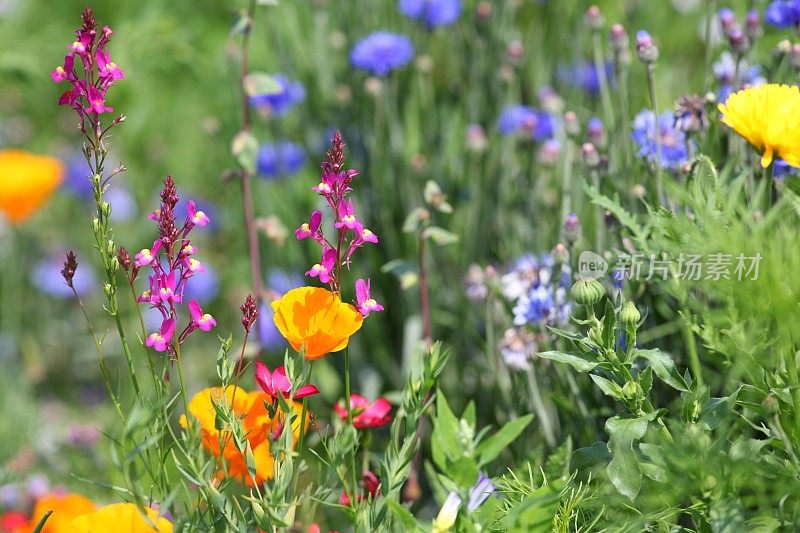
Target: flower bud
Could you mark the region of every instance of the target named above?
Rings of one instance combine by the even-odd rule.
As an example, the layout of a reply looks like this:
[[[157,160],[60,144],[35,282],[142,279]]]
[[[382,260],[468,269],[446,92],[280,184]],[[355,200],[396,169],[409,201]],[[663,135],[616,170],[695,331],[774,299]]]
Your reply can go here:
[[[538,161],[545,166],[554,166],[558,161],[560,154],[560,144],[558,140],[554,139],[548,139],[543,142],[538,151],[537,154]]]
[[[796,43],[792,45],[790,54],[790,58],[792,66],[796,68],[800,68],[800,43]]]
[[[580,279],[572,287],[571,292],[573,299],[578,305],[593,306],[602,300],[605,295],[605,289],[599,281],[594,279]]]
[[[571,137],[577,137],[580,133],[580,125],[576,114],[571,111],[567,111],[564,115],[564,129],[567,135]]]
[[[641,315],[635,305],[631,300],[625,303],[620,314],[620,320],[624,325],[630,327],[636,327],[641,319]]]
[[[563,235],[568,244],[573,244],[581,238],[582,234],[581,224],[579,219],[576,214],[571,213],[566,218],[563,229]]]
[[[562,243],[558,243],[554,248],[552,254],[555,264],[560,265],[568,264],[569,260],[569,252],[566,246]]]
[[[600,156],[595,147],[592,143],[585,143],[582,147],[582,154],[584,162],[587,167],[591,169],[596,169],[600,164]]]
[[[108,240],[106,247],[106,253],[110,256],[111,256],[115,255],[116,250],[114,241],[112,240]]]
[[[637,57],[643,64],[648,65],[654,63],[659,58],[659,51],[653,40],[651,35],[646,30],[641,30],[637,32],[636,39],[636,51]]]
[[[111,298],[114,293],[114,289],[110,283],[105,283],[103,287],[104,292],[107,298]]]
[[[111,258],[110,265],[110,269],[112,272],[116,272],[119,270],[120,264],[119,259],[115,256]]]
[[[750,50],[750,41],[746,35],[738,28],[733,28],[728,34],[728,40],[732,50],[738,55],[744,55]]]
[[[735,14],[729,7],[725,7],[719,10],[718,15],[719,21],[724,33],[727,34],[737,25],[737,20]]]
[[[492,12],[492,3],[486,0],[484,0],[478,4],[476,9],[476,13],[479,19],[483,20],[487,20],[491,16]]]
[[[792,46],[791,42],[787,39],[783,39],[777,44],[773,54],[777,57],[791,53]]]
[[[485,132],[483,128],[480,124],[474,123],[468,126],[465,137],[466,137],[466,146],[469,151],[476,153],[484,152],[488,147],[488,140]]]
[[[585,15],[586,21],[588,26],[591,30],[596,31],[601,29],[604,23],[604,18],[602,13],[600,9],[597,5],[593,5],[588,8]]]
[[[518,40],[513,40],[507,44],[506,49],[506,57],[510,62],[515,63],[522,59],[525,50],[522,42]]]
[[[758,10],[749,10],[746,16],[745,23],[745,31],[750,40],[752,41],[757,39],[763,35],[763,29]]]
[[[99,219],[95,217],[95,218],[92,219],[92,227],[94,234],[99,233],[100,229],[100,224]]]
[[[622,392],[625,398],[630,400],[634,399],[638,396],[641,391],[639,384],[633,381],[629,381],[622,387]]]
[[[105,201],[100,202],[100,207],[99,209],[104,218],[108,219],[110,217],[111,209],[111,204]]]
[[[607,138],[603,123],[601,119],[597,117],[592,117],[587,124],[587,130],[586,132],[588,141],[603,150],[607,145]]]

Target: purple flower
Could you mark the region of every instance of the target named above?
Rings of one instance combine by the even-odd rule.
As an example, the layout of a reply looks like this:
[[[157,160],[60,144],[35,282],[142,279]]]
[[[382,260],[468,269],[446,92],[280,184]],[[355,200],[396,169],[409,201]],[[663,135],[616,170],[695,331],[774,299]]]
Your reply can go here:
[[[520,298],[512,311],[514,315],[514,325],[521,326],[527,324],[548,323],[552,321],[555,304],[552,290],[542,285],[533,288],[525,295]]]
[[[469,513],[471,513],[478,509],[486,500],[491,495],[496,492],[497,488],[487,476],[480,472],[476,484],[471,488],[467,508]]]
[[[674,127],[674,117],[672,111],[666,111],[659,116],[658,120],[661,142],[661,168],[677,171],[688,161],[687,148],[685,134]],[[643,110],[634,118],[632,138],[638,147],[638,154],[651,164],[655,164],[658,157],[656,141],[656,121],[654,113],[649,110]]]
[[[577,89],[581,89],[593,96],[599,95],[600,91],[600,77],[594,63],[585,61],[575,63],[571,65],[560,65],[558,68],[558,77],[560,81]],[[610,86],[614,86],[615,81],[614,74],[613,63],[607,60],[604,70],[605,76]]]
[[[371,297],[370,290],[370,279],[365,280],[359,279],[355,282],[355,287],[357,299],[357,309],[364,317],[368,316],[370,312],[379,312],[384,310],[384,307]]]
[[[73,291],[67,286],[61,273],[64,261],[64,251],[57,251],[35,265],[30,275],[31,284],[45,294],[57,298],[73,298]],[[75,290],[80,297],[92,293],[97,284],[97,277],[88,262],[82,262],[76,271],[72,281]]]
[[[202,214],[201,218],[205,221],[204,230],[211,231],[217,229],[216,207],[207,200],[193,196],[193,200],[180,200],[176,205],[174,209],[175,220],[181,223],[188,218],[193,218],[198,212]],[[202,225],[192,220],[192,225]],[[191,211],[189,207],[191,202]]]
[[[506,330],[500,343],[500,353],[506,366],[513,370],[522,371],[527,371],[530,367],[532,357],[537,353],[538,347],[533,331],[525,328],[518,327]]]
[[[249,101],[251,105],[261,112],[276,116],[282,116],[288,112],[291,108],[305,99],[305,91],[304,86],[300,82],[293,80],[282,74],[277,74],[272,77],[280,86],[280,90],[276,93],[270,94],[257,94],[250,97]]]
[[[305,151],[302,146],[289,141],[284,140],[271,144],[263,144],[258,151],[257,160],[257,170],[259,175],[266,178],[275,179],[291,176],[296,173],[304,166],[306,159]]]
[[[462,11],[462,5],[460,0],[399,0],[398,7],[399,11],[407,17],[422,22],[430,29],[440,26],[444,26],[452,24],[458,19]]]
[[[536,141],[542,141],[553,136],[554,128],[554,122],[551,116],[545,112],[523,105],[507,106],[502,112],[498,122],[498,129],[502,135],[506,136],[521,133],[525,136],[529,136]]]
[[[409,63],[413,57],[414,51],[411,41],[404,35],[382,31],[378,31],[359,41],[353,48],[350,54],[351,63],[355,68],[367,71],[372,74],[379,76],[386,76],[392,71]]]
[[[725,51],[720,55],[720,59],[713,65],[713,70],[718,83],[717,99],[720,103],[724,103],[733,91],[734,79],[736,68],[736,60],[733,55],[729,51]],[[739,83],[743,87],[765,84],[765,79],[761,76],[761,70],[759,65],[750,66],[746,59],[741,59],[739,69]]]
[[[797,28],[800,24],[800,0],[773,0],[767,7],[765,13],[765,22],[780,29],[791,27]]]

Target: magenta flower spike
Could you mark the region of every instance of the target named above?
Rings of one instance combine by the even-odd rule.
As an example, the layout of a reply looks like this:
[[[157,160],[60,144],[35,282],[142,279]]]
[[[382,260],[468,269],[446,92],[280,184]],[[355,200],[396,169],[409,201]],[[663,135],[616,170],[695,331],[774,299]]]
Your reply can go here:
[[[368,316],[370,312],[379,312],[384,310],[384,307],[371,297],[370,292],[370,280],[365,281],[362,279],[358,279],[355,284],[357,303],[357,309],[364,317]]]
[[[158,278],[158,299],[164,304],[173,303],[177,303],[181,301],[181,296],[176,291],[175,271],[174,270],[167,274],[161,274]]]
[[[217,325],[216,321],[212,315],[203,312],[197,300],[192,299],[188,305],[192,321],[192,325],[203,331],[207,332]]]
[[[337,253],[335,249],[329,247],[323,254],[322,262],[314,265],[304,274],[314,277],[318,277],[321,282],[326,284],[330,282],[332,273],[335,266]]]
[[[168,347],[175,329],[175,319],[170,318],[163,321],[160,331],[161,332],[153,333],[147,337],[145,345],[153,348],[158,352],[164,352]]]
[[[276,398],[278,394],[283,394],[284,397],[288,398],[291,390],[291,384],[286,376],[284,366],[279,366],[272,372],[262,362],[256,362],[255,378],[260,387],[269,395],[273,398]],[[295,393],[294,399],[299,399],[320,393],[316,386],[310,384],[299,388]]]

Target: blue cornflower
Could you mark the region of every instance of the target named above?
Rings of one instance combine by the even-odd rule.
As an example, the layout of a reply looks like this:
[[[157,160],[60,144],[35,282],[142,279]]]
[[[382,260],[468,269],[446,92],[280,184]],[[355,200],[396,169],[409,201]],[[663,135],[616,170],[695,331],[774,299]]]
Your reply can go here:
[[[291,108],[305,99],[305,91],[304,86],[300,82],[293,80],[282,74],[278,74],[272,77],[280,85],[281,90],[274,94],[255,95],[250,97],[249,101],[251,105],[272,115],[277,116],[281,116],[288,112]]]
[[[598,95],[600,91],[600,77],[594,63],[585,61],[575,63],[571,65],[560,65],[558,68],[558,77],[560,81],[577,89],[581,89],[594,96]],[[615,82],[614,75],[613,62],[607,61],[604,66],[604,73],[609,86],[614,86]]]
[[[521,133],[528,135],[533,139],[537,141],[542,141],[552,137],[554,133],[554,122],[552,117],[546,112],[522,105],[515,105],[504,108],[498,120],[498,129],[501,134],[505,136]]]
[[[552,290],[544,285],[540,285],[533,288],[525,295],[520,298],[517,304],[512,311],[514,315],[514,325],[520,326],[528,324],[548,323],[551,319],[555,304]]]
[[[72,289],[67,286],[61,272],[64,267],[65,252],[56,252],[36,264],[30,274],[30,280],[33,286],[45,294],[57,298],[69,298],[73,297]],[[79,257],[79,265],[72,280],[74,289],[80,297],[91,293],[96,288],[97,278],[92,268],[88,262],[81,262]]]
[[[721,103],[725,103],[728,97],[733,91],[734,78],[736,70],[736,60],[733,55],[729,51],[725,51],[720,56],[719,60],[713,64],[713,72],[718,83],[717,100]],[[761,75],[761,70],[759,65],[750,66],[746,59],[741,59],[739,67],[739,85],[743,87],[748,86],[760,85],[766,82]]]
[[[272,144],[263,144],[258,151],[257,160],[257,168],[258,174],[266,178],[275,179],[290,176],[298,172],[304,165],[306,161],[306,155],[303,147],[290,141],[283,140]]]
[[[688,157],[685,134],[674,127],[674,114],[670,111],[666,111],[658,117],[658,123],[661,140],[661,168],[677,171],[688,161]],[[656,163],[658,156],[656,141],[656,121],[654,113],[649,110],[643,110],[634,118],[632,138],[638,147],[638,154],[652,164]]]
[[[275,325],[273,320],[274,312],[271,305],[265,303],[260,306],[259,317],[257,323],[260,342],[263,348],[267,350],[276,350],[281,349],[286,346],[286,341]],[[287,272],[277,269],[270,270],[267,280],[267,285],[275,298],[280,298],[290,290],[304,285],[304,279],[300,274]]]
[[[800,26],[800,0],[773,0],[766,9],[765,14],[765,21],[771,25],[781,29],[789,27],[796,27]]]
[[[423,22],[428,28],[432,28],[449,25],[455,22],[459,17],[462,11],[462,5],[460,0],[399,0],[398,8],[402,14],[409,18]]]
[[[90,171],[87,162],[82,154],[75,154],[65,162],[65,174],[63,184],[64,189],[79,198],[89,200],[93,199],[92,184],[89,178]]]
[[[350,54],[351,63],[355,68],[365,70],[377,76],[386,76],[393,70],[403,66],[410,62],[414,55],[414,50],[410,39],[403,35],[382,31],[373,33],[356,43]]]
[[[475,485],[470,490],[469,500],[467,508],[469,513],[471,513],[478,509],[486,500],[491,495],[497,491],[497,487],[492,483],[491,479],[486,476],[481,471]]]

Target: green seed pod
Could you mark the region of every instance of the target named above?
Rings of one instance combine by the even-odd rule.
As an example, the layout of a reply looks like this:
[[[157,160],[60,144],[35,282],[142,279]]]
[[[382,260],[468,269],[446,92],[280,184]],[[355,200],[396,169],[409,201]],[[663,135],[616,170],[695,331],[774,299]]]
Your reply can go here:
[[[635,381],[629,381],[623,386],[622,391],[626,399],[632,399],[636,398],[641,390],[640,386]]]
[[[594,279],[581,279],[574,284],[571,290],[572,297],[577,304],[587,306],[592,306],[601,301],[605,295],[605,289],[601,283]]]
[[[620,314],[620,319],[623,324],[628,327],[636,327],[641,319],[641,315],[635,305],[632,301],[628,301],[624,306]]]

